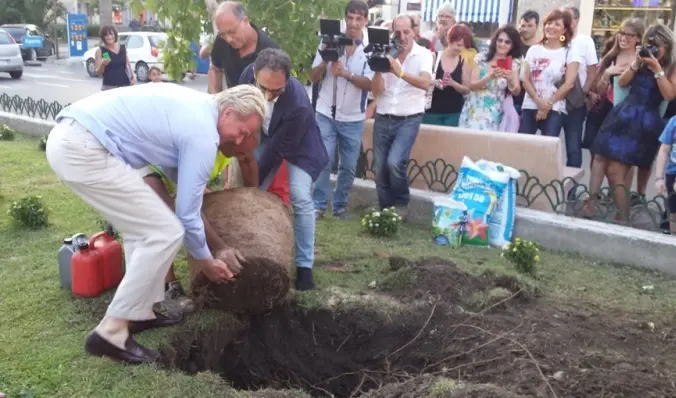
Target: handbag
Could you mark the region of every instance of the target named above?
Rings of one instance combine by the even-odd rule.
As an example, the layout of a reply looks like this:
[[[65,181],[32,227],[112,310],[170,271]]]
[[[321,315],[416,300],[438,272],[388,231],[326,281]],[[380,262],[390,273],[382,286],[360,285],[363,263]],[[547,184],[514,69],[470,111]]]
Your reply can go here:
[[[502,109],[503,113],[501,122],[499,127],[499,131],[504,132],[515,133],[519,132],[520,123],[520,119],[514,105],[513,97],[511,94],[507,94],[502,102]]]
[[[432,79],[426,93],[425,111],[426,110],[430,109],[432,104],[433,93],[436,87],[433,83],[436,78],[436,73],[442,57],[441,50],[436,53],[436,61],[432,73]]]
[[[571,91],[567,94],[566,99],[566,110],[570,112],[583,106],[586,106],[586,98],[578,75],[574,81],[574,85]],[[565,83],[567,67],[568,63],[567,63],[570,47],[567,48],[565,58],[566,66],[564,74],[559,82],[554,86],[558,89]]]

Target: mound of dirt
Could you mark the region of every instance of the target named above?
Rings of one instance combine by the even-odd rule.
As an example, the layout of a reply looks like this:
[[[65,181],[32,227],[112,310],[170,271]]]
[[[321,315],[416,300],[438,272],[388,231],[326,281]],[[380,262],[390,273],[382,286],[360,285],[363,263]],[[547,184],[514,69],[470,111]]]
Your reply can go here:
[[[204,214],[216,232],[226,244],[239,250],[247,259],[243,271],[234,282],[225,284],[211,283],[200,271],[195,261],[189,257],[188,262],[190,268],[192,293],[198,305],[243,314],[261,314],[282,303],[290,289],[290,269],[293,262],[293,225],[290,211],[279,198],[272,194],[255,188],[237,188],[205,195],[203,207]]]
[[[242,328],[202,332],[210,338],[194,339],[195,335],[181,331],[176,336],[189,335],[190,343],[179,347],[172,367],[187,371],[215,371],[236,389],[258,391],[301,389],[314,397],[351,397],[374,398],[407,397],[586,397],[603,396],[626,397],[659,397],[676,396],[676,360],[676,339],[641,329],[639,322],[620,314],[598,313],[568,304],[563,305],[530,296],[517,298],[514,281],[490,274],[472,276],[453,266],[435,259],[404,266],[392,272],[414,269],[418,274],[407,293],[427,295],[430,300],[406,300],[404,287],[398,287],[389,298],[397,302],[396,311],[372,306],[348,305],[331,309],[301,309],[292,303],[277,307],[267,314],[241,318]],[[497,290],[502,292],[501,306],[490,304],[477,312],[457,309],[470,297]]]

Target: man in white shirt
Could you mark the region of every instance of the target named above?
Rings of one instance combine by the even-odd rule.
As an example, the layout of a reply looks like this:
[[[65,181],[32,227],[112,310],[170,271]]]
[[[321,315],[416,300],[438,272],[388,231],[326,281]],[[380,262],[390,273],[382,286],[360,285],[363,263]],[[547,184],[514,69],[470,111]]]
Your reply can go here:
[[[405,219],[410,196],[406,167],[424,113],[426,92],[431,80],[432,68],[432,52],[415,43],[414,23],[410,15],[399,15],[393,22],[393,32],[401,37],[398,58],[390,58],[390,71],[386,73],[376,72],[373,79],[372,88],[374,95],[378,100],[373,131],[374,171],[376,175],[376,184],[380,207],[384,208],[395,206],[398,213]]]
[[[346,208],[349,190],[353,183],[360,152],[365,118],[367,95],[371,88],[371,81],[373,74],[367,63],[367,58],[364,51],[366,35],[364,29],[368,20],[368,5],[362,0],[350,0],[345,9],[346,36],[353,40],[353,45],[345,46],[343,53],[336,62],[325,62],[318,50],[314,60],[310,78],[313,83],[320,85],[316,107],[316,120],[325,146],[331,160],[335,155],[337,145],[339,153],[339,164],[336,183],[332,198],[332,212],[334,216],[341,218],[347,217]],[[313,195],[316,219],[322,219],[326,210],[330,188],[331,161],[322,172],[315,184]]]
[[[592,101],[597,94],[592,92],[591,87],[595,79],[597,71],[598,59],[595,43],[592,38],[586,35],[578,34],[577,29],[580,17],[579,9],[575,7],[568,7],[567,10],[573,15],[571,27],[575,34],[570,46],[575,48],[580,57],[579,74],[580,83],[586,96]],[[564,130],[566,143],[567,161],[567,166],[578,168],[582,167],[582,149],[581,147],[584,124],[587,114],[587,106],[584,105],[579,108],[568,112],[567,116],[564,120]]]

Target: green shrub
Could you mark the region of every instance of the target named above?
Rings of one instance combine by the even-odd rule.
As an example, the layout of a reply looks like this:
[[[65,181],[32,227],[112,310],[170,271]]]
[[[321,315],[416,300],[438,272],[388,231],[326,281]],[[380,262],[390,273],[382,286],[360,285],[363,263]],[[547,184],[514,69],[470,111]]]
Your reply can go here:
[[[361,221],[363,229],[368,233],[374,236],[383,237],[389,237],[393,236],[397,233],[402,222],[402,217],[397,214],[394,207],[386,208],[381,211],[373,210],[362,217]]]
[[[0,140],[9,141],[13,141],[15,138],[16,133],[13,129],[6,125],[2,125],[0,128]]]
[[[47,143],[48,135],[46,135],[40,139],[39,144],[38,146],[40,150],[45,151],[46,151],[46,147]]]
[[[33,195],[22,198],[18,201],[13,201],[10,206],[8,213],[17,225],[33,229],[37,229],[45,227],[48,225],[48,219],[49,209],[46,208],[41,195]]]
[[[536,271],[536,266],[540,259],[539,255],[540,251],[539,246],[536,242],[524,240],[516,237],[513,242],[503,248],[501,256],[514,264],[517,271],[524,274],[535,275]]]

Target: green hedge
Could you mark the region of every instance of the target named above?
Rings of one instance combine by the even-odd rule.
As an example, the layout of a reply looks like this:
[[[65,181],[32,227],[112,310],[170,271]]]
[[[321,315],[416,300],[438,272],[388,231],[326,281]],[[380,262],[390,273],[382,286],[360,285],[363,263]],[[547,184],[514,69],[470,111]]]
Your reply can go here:
[[[51,24],[48,28],[50,34],[56,29],[57,36],[61,40],[66,40],[66,35],[67,31],[66,24],[61,23],[59,24]],[[97,24],[98,25],[87,25],[87,33],[89,38],[98,38],[101,26]],[[143,25],[140,31],[163,31],[165,32],[169,29],[154,26],[150,25]],[[125,25],[115,25],[119,32],[127,32],[133,30]]]

